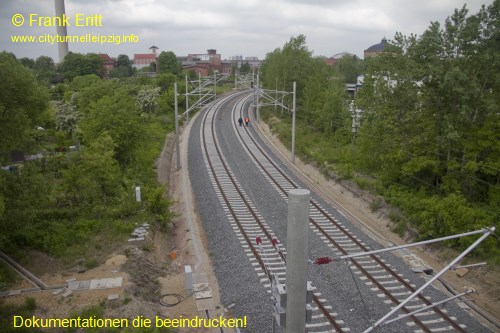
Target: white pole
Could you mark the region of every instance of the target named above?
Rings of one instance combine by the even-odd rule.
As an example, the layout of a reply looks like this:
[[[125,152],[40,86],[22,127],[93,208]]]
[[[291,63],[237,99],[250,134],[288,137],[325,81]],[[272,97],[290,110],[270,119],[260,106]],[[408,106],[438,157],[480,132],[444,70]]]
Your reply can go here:
[[[412,299],[419,294],[426,288],[452,267],[470,252],[486,238],[495,231],[495,226],[490,229],[484,229],[484,234],[471,245],[448,265],[435,275],[405,300],[395,307],[387,314],[380,319],[374,324],[364,331],[363,333],[367,333],[372,331],[381,324],[392,315],[399,310],[404,306]]]
[[[189,120],[189,104],[188,91],[189,93],[188,88],[188,77],[186,74],[185,78],[186,92],[185,99],[186,97],[186,109],[187,117]]]
[[[257,73],[257,92],[256,109],[256,122],[259,122],[260,116],[259,102],[260,96],[260,91],[259,93],[260,86],[259,77],[259,73]]]
[[[308,252],[308,238],[309,234],[308,229],[309,211],[310,191],[305,189],[291,189],[288,194],[288,213],[287,236],[286,289],[287,290],[286,313],[286,333],[301,333],[305,332],[306,316],[307,280]]]
[[[255,111],[256,105],[256,98],[255,81],[255,70],[253,67],[252,72],[252,74],[251,85],[253,89],[253,107]]]
[[[216,95],[217,79],[217,75],[214,71],[214,100],[216,99]]]
[[[294,165],[295,161],[295,140],[296,120],[296,83],[294,80],[293,85],[293,96],[292,117],[292,162]]]
[[[443,237],[414,243],[397,246],[370,251],[354,253],[354,254],[340,256],[333,259],[341,259],[339,260],[349,259],[357,257],[381,253],[386,252],[391,252],[396,250],[424,245],[438,242],[457,238],[479,234],[485,233],[485,231],[490,229],[485,228],[485,229],[478,230],[460,234],[448,236]]]
[[[177,89],[177,83],[174,83],[174,107],[175,113],[174,111],[175,121],[176,141],[176,148],[177,166],[177,170],[180,170],[181,166],[180,161],[180,157],[179,140],[180,142],[179,134],[178,113]]]
[[[386,325],[399,320],[409,317],[426,310],[437,306],[463,296],[475,292],[471,289],[468,289],[468,290],[464,292],[454,296],[448,298],[443,300],[418,309],[404,315],[399,316],[396,318],[389,320],[385,322]]]

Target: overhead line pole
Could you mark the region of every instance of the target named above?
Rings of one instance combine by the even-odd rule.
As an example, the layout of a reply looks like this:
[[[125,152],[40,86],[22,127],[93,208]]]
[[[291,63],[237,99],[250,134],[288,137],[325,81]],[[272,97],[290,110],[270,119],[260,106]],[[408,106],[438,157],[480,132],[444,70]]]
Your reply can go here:
[[[214,72],[214,100],[216,99],[216,95],[217,79],[217,74],[218,73]]]
[[[296,117],[296,81],[293,82],[293,101],[291,109],[283,104],[283,103],[278,101],[278,96],[274,97],[269,94],[268,91],[273,91],[263,89],[261,91],[259,87],[259,75],[257,75],[257,91],[256,89],[255,83],[253,89],[254,89],[253,96],[253,105],[255,109],[256,116],[257,122],[259,119],[259,106],[272,105],[280,105],[282,108],[292,112],[292,152],[291,161],[294,165],[295,161],[295,151]],[[260,104],[259,99],[262,93],[262,97],[269,100],[275,104]],[[284,92],[280,92],[282,99],[286,95],[291,93],[283,91]],[[274,91],[276,95],[278,95],[278,91]],[[254,78],[254,74],[252,77]]]
[[[294,80],[293,85],[293,95],[292,114],[292,163],[295,164],[295,141],[296,121],[296,83]]]
[[[260,110],[259,106],[260,94],[260,86],[259,75],[259,71],[257,74],[257,93],[256,110],[256,121],[259,122],[260,118]]]
[[[180,141],[179,134],[178,114],[178,110],[177,89],[177,84],[175,81],[174,86],[174,112],[175,122],[176,142],[176,152],[177,166],[177,170],[181,169],[180,159],[180,155],[179,142]]]
[[[185,78],[186,94],[185,93],[186,103],[186,109],[187,117],[189,120],[189,99],[188,92],[189,94],[188,87],[188,77],[186,74]]]

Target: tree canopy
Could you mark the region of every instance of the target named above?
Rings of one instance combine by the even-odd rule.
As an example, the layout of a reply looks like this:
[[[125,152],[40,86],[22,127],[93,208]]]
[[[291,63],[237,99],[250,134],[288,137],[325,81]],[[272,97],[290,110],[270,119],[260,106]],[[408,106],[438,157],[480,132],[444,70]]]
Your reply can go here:
[[[34,73],[38,80],[44,83],[48,84],[53,80],[56,75],[56,67],[54,62],[52,58],[47,56],[41,56],[36,59],[34,63],[33,68]]]
[[[500,213],[500,82],[498,75],[500,71],[500,0],[495,0],[491,5],[482,7],[477,14],[470,15],[465,6],[457,10],[441,24],[434,21],[420,36],[397,33],[380,56],[370,58],[365,64],[363,85],[352,102],[342,93],[346,88],[338,82],[354,81],[355,59],[341,59],[332,72],[323,69],[308,50],[303,36],[294,37],[281,48],[269,53],[264,62],[261,75],[265,88],[291,90],[291,81],[297,81],[297,152],[305,159],[312,159],[327,172],[334,171],[338,177],[352,179],[364,188],[369,188],[394,206],[390,216],[394,223],[394,230],[404,233],[408,225],[423,238],[444,236],[498,224]],[[263,117],[271,121],[271,127],[285,141],[289,140],[289,116],[274,112],[268,108],[263,110]],[[478,250],[489,254],[493,261],[500,262],[499,242],[491,239]],[[462,248],[470,243],[470,238],[449,242]],[[352,127],[356,121],[360,128]]]
[[[117,78],[124,77],[130,77],[135,72],[135,68],[133,66],[132,68],[133,61],[129,59],[128,55],[121,54],[117,57],[116,62],[116,68],[113,69],[110,73],[110,77],[114,78],[119,77]]]
[[[99,246],[104,241],[127,236],[135,223],[139,220],[157,224],[159,228],[165,229],[169,221],[169,202],[164,196],[165,190],[158,184],[153,165],[162,147],[166,132],[173,127],[173,109],[155,107],[173,102],[173,88],[171,84],[158,87],[155,79],[146,77],[136,80],[106,80],[96,74],[97,57],[90,55],[68,55],[66,64],[61,67],[73,78],[50,88],[32,75],[38,69],[51,69],[51,59],[47,57],[37,59],[32,70],[7,53],[0,53],[0,132],[0,157],[3,167],[11,150],[21,149],[25,152],[39,153],[36,159],[19,162],[0,172],[0,247],[11,254],[23,253],[28,249],[35,249],[70,261],[87,255],[87,249],[96,236],[109,235],[97,241]],[[136,185],[141,185],[143,202],[136,203],[133,190]],[[167,74],[169,83],[172,78]]]
[[[59,67],[60,71],[64,74],[64,78],[70,80],[78,76],[93,74],[98,76],[103,77],[104,73],[104,67],[102,58],[99,55],[90,53],[86,55],[75,53],[70,52],[64,59],[64,60]]]
[[[0,140],[0,160],[5,160],[7,153],[12,150],[24,148],[25,143],[29,141],[33,131],[41,118],[42,114],[46,109],[48,104],[48,93],[46,88],[41,86],[35,78],[29,69],[24,66],[20,63],[8,53],[2,52],[0,55],[0,84],[0,131],[2,134]]]
[[[180,73],[181,69],[181,65],[176,56],[174,52],[170,51],[166,52],[162,51],[158,57],[158,72],[161,73],[171,73],[176,75]]]

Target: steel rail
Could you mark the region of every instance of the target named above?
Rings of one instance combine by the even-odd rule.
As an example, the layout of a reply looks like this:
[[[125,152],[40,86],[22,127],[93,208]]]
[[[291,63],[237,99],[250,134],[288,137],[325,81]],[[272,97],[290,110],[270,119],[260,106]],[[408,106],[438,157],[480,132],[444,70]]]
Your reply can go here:
[[[259,252],[256,248],[242,225],[227,196],[224,192],[223,188],[219,179],[217,178],[215,169],[209,156],[207,143],[204,130],[203,133],[203,140],[204,152],[207,158],[213,177],[224,200],[232,216],[240,231],[262,269],[266,273],[267,279],[271,280],[270,274]],[[218,145],[216,143],[215,147],[219,158],[229,179],[241,200],[252,215],[267,239],[271,242],[274,238],[264,225],[242,192],[239,186],[231,174]],[[313,294],[313,300],[328,321],[337,332],[345,332],[342,327],[329,312],[317,296]],[[215,121],[216,117],[214,116],[210,125],[212,130],[212,135],[214,143],[218,141],[215,136]],[[202,126],[206,126],[207,117],[209,112],[207,111],[204,116]],[[281,250],[277,254],[282,258],[283,262],[287,261]],[[230,98],[234,98],[234,95],[230,95],[224,99],[229,100]],[[223,103],[219,103],[216,108],[219,110]]]
[[[359,247],[362,251],[369,251],[369,249],[358,240],[342,226],[329,216],[330,215],[311,198],[310,203],[328,220],[340,231]],[[352,263],[395,304],[400,304],[401,302],[360,264],[357,260],[351,259]],[[250,133],[248,128],[244,128],[255,146],[267,160],[279,173],[282,177],[288,181],[290,185],[297,189],[298,185],[285,174],[259,145]],[[416,290],[378,257],[375,255],[369,255],[374,260],[401,284],[412,293]],[[286,195],[286,191],[257,158],[238,131],[240,138],[247,150],[254,160],[279,189]],[[311,224],[325,236],[329,242],[345,255],[350,254],[337,242],[311,217],[310,220]],[[458,332],[466,333],[466,331],[439,308],[433,308],[434,312],[445,320]],[[412,320],[425,332],[431,332],[429,328],[420,320],[416,316],[411,316]],[[424,296],[420,293],[417,297],[427,306],[433,304]],[[401,310],[407,313],[412,311],[404,306]],[[243,110],[240,110],[242,115]]]

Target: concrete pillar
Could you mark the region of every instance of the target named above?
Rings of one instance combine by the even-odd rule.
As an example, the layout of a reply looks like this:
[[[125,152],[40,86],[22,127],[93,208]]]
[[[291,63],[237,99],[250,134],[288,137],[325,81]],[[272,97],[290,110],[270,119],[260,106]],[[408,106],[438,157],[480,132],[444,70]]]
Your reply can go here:
[[[68,44],[65,40],[65,42],[60,42],[58,43],[58,47],[59,63],[63,62],[64,58],[68,53]],[[62,17],[65,13],[65,7],[64,0],[55,0],[55,8],[56,16],[58,17]],[[57,34],[62,38],[66,38],[67,34],[67,30],[66,26],[62,25],[58,25],[57,28]]]
[[[141,202],[141,188],[138,186],[135,187],[135,192],[136,200],[137,202]]]
[[[310,191],[305,189],[294,189],[289,191],[288,196],[288,213],[287,236],[286,290],[287,292],[286,315],[286,333],[302,333],[305,331],[306,313],[307,277],[308,255],[308,231],[309,209]]]
[[[185,265],[184,269],[185,271],[185,288],[188,293],[191,293],[193,290],[193,282],[192,269],[190,265]]]

